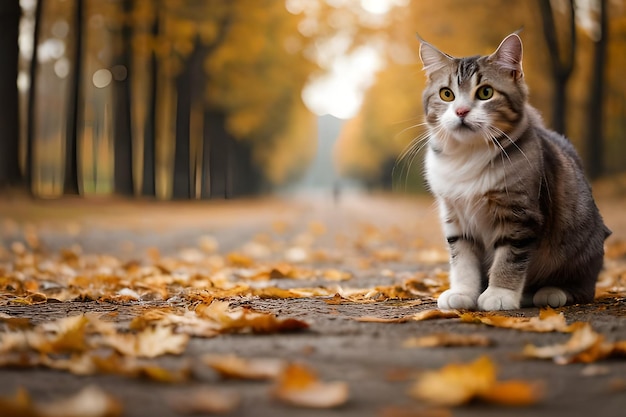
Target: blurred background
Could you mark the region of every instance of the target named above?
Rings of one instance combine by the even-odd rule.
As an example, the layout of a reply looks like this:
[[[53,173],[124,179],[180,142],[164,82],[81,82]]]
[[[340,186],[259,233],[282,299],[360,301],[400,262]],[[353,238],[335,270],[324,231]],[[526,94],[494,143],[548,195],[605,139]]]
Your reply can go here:
[[[539,108],[549,126],[569,136],[582,154],[589,177],[618,177],[626,168],[626,3],[622,0],[442,0],[438,1],[382,0],[3,0],[0,4],[0,133],[0,184],[3,189],[22,189],[38,198],[55,198],[64,195],[112,195],[164,199],[216,199],[308,189],[380,189],[406,193],[424,192],[420,153],[410,152],[400,159],[401,152],[423,133],[421,95],[425,79],[419,63],[417,34],[453,56],[491,53],[506,35],[523,27],[524,67],[533,105]]]

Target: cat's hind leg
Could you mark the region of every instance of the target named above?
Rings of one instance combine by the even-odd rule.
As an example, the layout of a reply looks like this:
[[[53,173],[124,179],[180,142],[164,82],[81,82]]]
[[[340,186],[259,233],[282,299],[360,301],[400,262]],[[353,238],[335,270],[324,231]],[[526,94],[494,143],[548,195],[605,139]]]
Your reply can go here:
[[[567,304],[571,297],[567,291],[558,287],[547,286],[539,289],[534,295],[532,301],[533,305],[537,307],[546,307],[548,306],[554,308],[561,307]]]

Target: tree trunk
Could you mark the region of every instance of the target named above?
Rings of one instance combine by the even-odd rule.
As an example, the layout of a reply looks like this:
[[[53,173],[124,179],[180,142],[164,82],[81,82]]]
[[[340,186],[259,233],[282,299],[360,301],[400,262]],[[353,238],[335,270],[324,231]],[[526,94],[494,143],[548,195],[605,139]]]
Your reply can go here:
[[[19,118],[18,111],[19,103],[17,85],[18,59],[19,52],[18,47],[19,23],[21,15],[21,9],[18,0],[0,2],[0,49],[3,54],[3,58],[0,62],[0,96],[2,100],[0,106],[0,131],[2,135],[0,142],[0,186],[7,186],[16,185],[20,180],[19,157]]]
[[[203,198],[226,198],[228,195],[228,189],[227,184],[228,180],[229,162],[229,141],[232,140],[225,128],[225,115],[218,110],[210,109],[205,112],[205,121],[204,144],[203,149],[204,155],[203,174],[203,181],[205,185],[203,188]]]
[[[133,156],[131,126],[131,105],[130,78],[132,73],[130,69],[131,61],[132,29],[127,18],[121,29],[121,43],[122,51],[117,63],[117,68],[121,73],[116,77],[114,95],[115,104],[114,125],[114,178],[115,192],[120,195],[132,196],[134,192],[133,181]],[[122,4],[124,17],[128,17],[133,11],[133,0],[123,0]]]
[[[574,0],[569,0],[568,5],[568,22],[569,42],[567,43],[566,50],[562,51],[559,45],[554,16],[552,8],[549,0],[538,0],[540,10],[542,19],[544,36],[548,49],[554,86],[554,92],[552,106],[552,128],[558,132],[564,134],[566,133],[566,123],[565,119],[566,109],[566,91],[568,82],[574,66],[574,60],[576,48],[576,40],[575,15]]]
[[[176,131],[173,181],[173,199],[188,199],[190,195],[191,180],[189,167],[190,163],[190,122],[191,100],[191,91],[192,87],[190,82],[191,76],[191,62],[192,58],[190,57],[184,70],[179,76],[176,83],[178,92],[176,103]]]
[[[588,115],[586,149],[588,176],[593,179],[599,177],[604,171],[604,140],[603,117],[604,91],[605,79],[604,75],[606,64],[606,54],[608,38],[607,7],[607,0],[600,0],[599,3],[600,8],[598,22],[599,32],[594,47],[593,69],[592,74]]]
[[[36,90],[37,82],[38,56],[39,40],[41,28],[42,13],[44,6],[45,0],[38,0],[35,11],[32,55],[30,64],[29,73],[30,84],[28,93],[27,120],[27,133],[25,179],[29,192],[32,192],[34,152],[36,134],[35,111]]]
[[[82,0],[75,0],[75,5],[73,26],[74,32],[74,48],[72,72],[72,80],[70,84],[70,91],[68,95],[67,107],[68,127],[66,141],[64,187],[63,188],[64,194],[78,195],[80,192],[78,181],[78,158],[77,149],[78,127],[79,119],[78,114],[78,110],[82,108],[80,91],[82,82],[83,34],[84,5]]]
[[[157,79],[157,65],[158,65],[156,53],[152,51],[149,73],[151,80],[151,86],[150,90],[152,94],[148,107],[148,116],[146,121],[147,125],[145,131],[143,151],[143,172],[142,195],[156,197],[155,178],[155,161],[156,115],[156,104],[158,97],[157,90],[158,86]],[[158,3],[154,22],[152,28],[151,35],[155,43],[159,32],[159,26]]]

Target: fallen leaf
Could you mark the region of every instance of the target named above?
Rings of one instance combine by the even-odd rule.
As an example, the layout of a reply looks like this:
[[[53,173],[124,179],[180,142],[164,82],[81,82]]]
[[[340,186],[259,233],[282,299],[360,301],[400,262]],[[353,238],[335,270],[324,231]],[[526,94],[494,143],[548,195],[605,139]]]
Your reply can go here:
[[[378,414],[379,417],[452,417],[452,413],[449,409],[441,408],[429,408],[418,410],[415,409],[415,407],[403,407],[392,406],[382,409]]]
[[[581,371],[581,375],[587,377],[594,377],[599,376],[606,375],[610,374],[610,368],[607,366],[603,366],[595,364],[589,364],[584,367]]]
[[[447,319],[448,318],[457,318],[461,316],[460,312],[453,310],[447,310],[432,309],[428,310],[420,311],[410,318],[415,321],[419,321],[435,319],[443,318]]]
[[[240,267],[244,267],[244,268],[252,266],[254,264],[254,260],[251,258],[247,256],[240,253],[238,253],[232,252],[234,253],[229,253],[226,258],[228,262],[232,265]]]
[[[190,338],[188,334],[175,334],[171,326],[156,326],[147,328],[136,334],[121,334],[117,333],[105,336],[102,343],[113,348],[120,353],[125,355],[132,356],[151,358],[167,354],[179,354],[183,353],[188,343]]]
[[[243,358],[233,355],[215,355],[209,354],[202,356],[202,362],[209,366],[225,378],[260,380],[274,379],[279,376],[287,364],[283,360],[275,359],[249,359]]]
[[[621,342],[613,343],[605,342],[604,336],[594,331],[590,325],[588,323],[576,329],[565,343],[560,343],[539,347],[528,343],[524,348],[522,354],[528,358],[551,359],[558,364],[567,364],[579,362],[589,363],[606,358],[614,354],[618,357],[621,353]]]
[[[490,389],[496,383],[496,370],[494,365],[488,357],[484,356],[469,364],[449,364],[439,370],[424,372],[410,390],[410,394],[415,398],[434,404],[444,406],[455,406],[464,404]]]
[[[262,333],[267,334],[272,333],[296,331],[306,329],[309,327],[308,323],[300,320],[288,318],[284,319],[279,319],[274,314],[257,312],[243,307],[230,308],[229,303],[222,301],[214,301],[209,304],[202,304],[196,307],[196,312],[199,316],[214,321],[220,332],[226,333],[231,332],[237,333],[244,332]]]
[[[535,317],[514,317],[504,316],[492,313],[474,312],[466,312],[460,315],[461,321],[468,323],[480,323],[495,327],[514,329],[523,331],[538,332],[571,332],[583,324],[577,323],[568,325],[564,315],[555,311],[554,309],[548,307],[540,310],[539,316]]]
[[[343,382],[321,382],[313,371],[303,365],[297,364],[291,364],[285,368],[278,378],[275,386],[272,392],[275,397],[281,401],[288,404],[300,407],[313,408],[332,408],[342,405],[348,400],[349,392],[347,383]]]
[[[507,381],[501,382],[496,380],[496,367],[488,357],[482,356],[472,363],[466,364],[449,364],[438,370],[423,373],[410,390],[410,395],[428,403],[441,406],[456,406],[465,404],[476,398],[482,399],[483,401],[505,405],[529,405],[537,402],[540,398],[541,391],[538,385],[524,381]]]
[[[36,408],[28,392],[20,386],[13,397],[0,397],[0,410],[2,410],[2,415],[6,417],[43,417]]]
[[[487,390],[480,393],[480,398],[485,401],[490,403],[508,406],[527,406],[535,404],[541,398],[543,390],[543,384],[539,383],[530,383],[526,381],[516,380],[507,380],[509,381],[498,382]]]
[[[69,398],[60,399],[46,403],[35,403],[26,390],[20,387],[13,398],[0,398],[0,407],[3,417],[116,417],[122,415],[122,407],[118,401],[95,386],[88,386]]]
[[[40,406],[41,413],[47,417],[109,417],[120,416],[122,413],[122,408],[119,402],[95,386],[88,386],[75,395],[71,397]]]
[[[360,322],[383,323],[404,323],[410,321],[413,317],[409,316],[394,318],[383,318],[371,316],[363,316],[361,317],[353,318],[353,320]]]
[[[193,390],[169,395],[167,401],[172,409],[178,413],[183,414],[226,414],[234,411],[240,405],[240,395],[236,392],[206,387],[201,388],[197,388]]]
[[[493,345],[493,341],[485,336],[472,334],[440,333],[435,333],[435,334],[419,337],[414,337],[406,339],[403,343],[403,347],[407,348],[418,347],[453,347],[476,346],[485,347]]]

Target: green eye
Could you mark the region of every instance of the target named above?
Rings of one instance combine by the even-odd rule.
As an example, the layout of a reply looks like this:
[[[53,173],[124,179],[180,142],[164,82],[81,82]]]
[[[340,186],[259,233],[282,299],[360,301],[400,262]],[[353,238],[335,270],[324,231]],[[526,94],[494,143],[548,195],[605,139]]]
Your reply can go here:
[[[476,94],[476,97],[481,100],[487,100],[493,97],[494,91],[494,89],[490,86],[486,85],[479,88]]]
[[[439,93],[440,98],[444,101],[449,102],[453,101],[455,98],[454,93],[448,88],[442,88]]]

